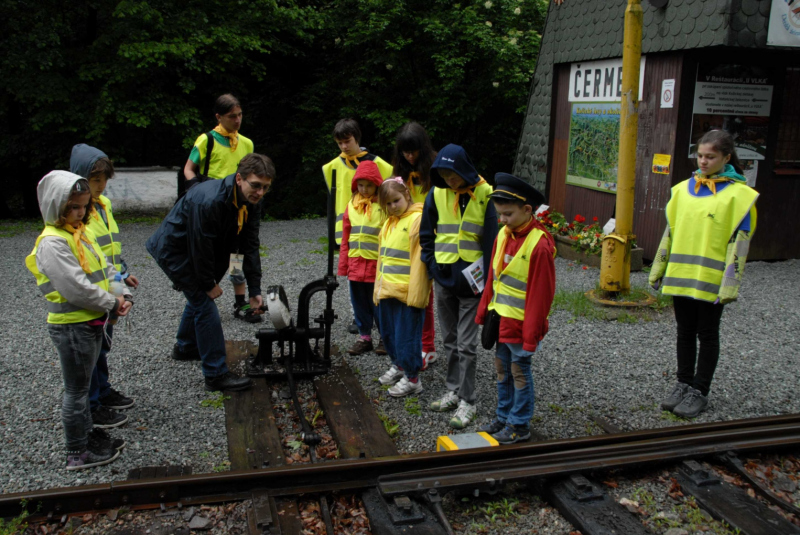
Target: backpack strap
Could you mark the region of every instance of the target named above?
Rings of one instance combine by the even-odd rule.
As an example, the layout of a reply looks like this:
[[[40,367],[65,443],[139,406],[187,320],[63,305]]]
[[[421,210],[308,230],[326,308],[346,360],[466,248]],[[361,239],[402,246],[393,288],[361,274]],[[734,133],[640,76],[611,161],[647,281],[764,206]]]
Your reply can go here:
[[[208,178],[208,174],[210,162],[210,158],[213,150],[214,142],[214,138],[212,134],[213,130],[206,133],[207,139],[207,148],[204,166],[203,176]]]

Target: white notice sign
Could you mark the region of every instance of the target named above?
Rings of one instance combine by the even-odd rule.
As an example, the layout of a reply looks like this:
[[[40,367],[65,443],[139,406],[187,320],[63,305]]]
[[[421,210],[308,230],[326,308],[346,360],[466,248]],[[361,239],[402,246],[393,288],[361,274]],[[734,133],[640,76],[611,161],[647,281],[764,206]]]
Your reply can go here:
[[[773,85],[756,85],[748,83],[721,83],[698,80],[695,89],[694,114],[726,115],[769,116],[773,89]]]
[[[666,79],[662,81],[661,96],[661,101],[660,108],[673,108],[675,99],[675,79]]]
[[[621,102],[622,76],[622,58],[615,59],[591,61],[572,63],[570,67],[569,94],[568,102]],[[638,100],[642,99],[643,86],[646,58],[643,54],[640,63],[639,92]]]

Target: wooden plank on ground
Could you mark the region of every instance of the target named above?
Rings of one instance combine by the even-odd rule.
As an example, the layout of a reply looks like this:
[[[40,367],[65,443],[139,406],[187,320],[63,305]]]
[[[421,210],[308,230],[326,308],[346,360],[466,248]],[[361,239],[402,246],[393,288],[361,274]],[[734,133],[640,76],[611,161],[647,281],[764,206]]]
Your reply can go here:
[[[246,391],[225,393],[231,398],[225,400],[226,424],[228,439],[228,452],[232,470],[256,469],[279,466],[285,464],[280,434],[275,425],[275,419],[272,409],[271,390],[265,379],[256,378],[252,388]],[[242,373],[243,367],[239,364],[245,361],[248,356],[257,352],[257,346],[251,342],[243,341],[227,341],[226,346],[228,367],[237,373]]]
[[[358,458],[364,456],[369,458],[398,455],[398,451],[357,378],[343,359],[341,365],[332,368],[327,375],[318,377],[314,381],[319,402],[329,427],[337,443],[341,457],[347,459]]]

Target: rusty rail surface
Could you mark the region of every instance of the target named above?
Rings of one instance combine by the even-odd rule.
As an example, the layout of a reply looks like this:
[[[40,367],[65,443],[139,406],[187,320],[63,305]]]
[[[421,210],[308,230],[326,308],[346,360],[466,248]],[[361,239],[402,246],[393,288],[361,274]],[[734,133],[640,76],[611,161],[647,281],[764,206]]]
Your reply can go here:
[[[693,425],[472,450],[406,455],[359,460],[333,461],[318,464],[171,477],[157,479],[113,482],[97,485],[52,489],[0,495],[0,517],[13,517],[21,513],[21,500],[26,500],[36,516],[59,515],[110,509],[124,506],[135,507],[232,501],[248,498],[253,490],[265,491],[274,496],[290,496],[377,487],[386,495],[426,491],[435,487],[443,491],[461,487],[478,488],[491,492],[504,483],[516,480],[569,474],[574,472],[699,457],[726,451],[759,451],[800,445],[800,414]]]

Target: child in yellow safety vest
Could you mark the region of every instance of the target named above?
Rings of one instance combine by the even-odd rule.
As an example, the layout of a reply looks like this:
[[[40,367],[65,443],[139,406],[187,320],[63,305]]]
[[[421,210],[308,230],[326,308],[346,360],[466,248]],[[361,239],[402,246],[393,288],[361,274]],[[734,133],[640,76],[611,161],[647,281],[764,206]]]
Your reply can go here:
[[[431,167],[437,155],[425,130],[418,122],[409,122],[401,127],[397,135],[392,161],[394,176],[400,176],[408,188],[414,202],[424,203],[427,196],[432,188],[431,177]],[[422,346],[423,372],[431,364],[437,360],[437,356],[435,344],[435,328],[433,294],[432,289],[426,310],[422,338]]]
[[[431,179],[434,187],[425,199],[420,234],[423,261],[435,283],[435,296],[440,330],[447,359],[446,385],[447,391],[430,405],[430,409],[438,412],[455,411],[448,424],[452,427],[461,430],[474,420],[476,413],[476,393],[475,386],[477,359],[478,327],[474,321],[481,295],[482,278],[490,269],[492,248],[498,229],[495,207],[489,198],[493,189],[478,173],[464,149],[451,143],[440,150],[431,168]]]
[[[106,154],[98,149],[85,144],[78,144],[73,147],[70,162],[70,171],[88,180],[92,199],[90,213],[86,227],[92,233],[106,256],[114,265],[125,285],[134,289],[138,287],[139,280],[129,273],[127,265],[121,256],[121,242],[119,229],[114,217],[111,201],[103,195],[108,180],[113,178],[115,173],[113,164]],[[89,394],[90,408],[94,427],[102,429],[117,427],[126,423],[128,419],[127,415],[116,411],[127,409],[134,405],[134,400],[122,394],[112,387],[109,380],[108,355],[112,342],[115,318],[105,328],[106,335],[102,338],[102,347],[95,367],[93,371]]]
[[[531,362],[549,328],[548,317],[555,292],[554,240],[533,215],[534,211],[544,200],[544,196],[526,182],[510,174],[498,173],[495,177],[496,184],[492,197],[500,222],[505,225],[496,239],[486,285],[475,321],[486,329],[497,328],[491,340],[497,343],[495,366],[497,374],[498,402],[495,419],[478,429],[490,434],[501,444],[509,444],[530,439],[531,434],[529,427],[534,410],[534,385],[531,370]],[[495,316],[487,321],[489,315]]]
[[[37,193],[45,227],[24,263],[36,278],[39,289],[46,299],[48,331],[59,355],[64,385],[62,420],[66,443],[66,470],[77,470],[107,464],[116,459],[124,445],[122,440],[111,441],[105,432],[93,429],[88,397],[91,375],[100,352],[104,326],[110,314],[125,316],[133,305],[121,296],[117,298],[109,292],[109,282],[118,274],[113,264],[105,255],[86,226],[89,216],[91,195],[88,182],[80,176],[64,171],[52,171],[39,182]]]
[[[759,194],[746,184],[731,135],[721,130],[714,130],[702,136],[697,145],[697,169],[691,178],[674,186],[666,210],[668,225],[658,249],[649,277],[652,287],[672,296],[677,326],[677,383],[661,404],[661,408],[684,418],[694,418],[707,408],[710,387],[719,357],[719,328],[724,305],[737,299],[751,238],[756,226],[755,202]]]
[[[384,214],[378,202],[377,191],[383,181],[377,165],[372,161],[365,161],[360,164],[353,177],[351,189],[354,195],[345,209],[343,221],[343,234],[339,257],[338,275],[348,277],[350,298],[359,332],[358,339],[348,351],[349,355],[358,355],[374,350],[371,334],[376,317],[373,296],[375,277],[379,254],[378,241],[384,218]]]
[[[379,189],[379,204],[388,217],[382,228],[379,238],[380,253],[374,289],[374,302],[377,306],[381,336],[392,365],[378,380],[383,385],[392,385],[387,392],[394,397],[401,397],[422,392],[423,388],[418,374],[422,366],[421,349],[421,339],[425,309],[428,303],[431,285],[426,267],[422,261],[419,234],[422,204],[413,202],[409,191],[399,176],[385,181]]]

